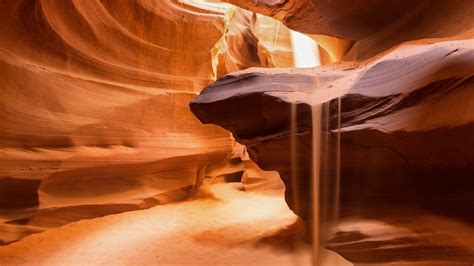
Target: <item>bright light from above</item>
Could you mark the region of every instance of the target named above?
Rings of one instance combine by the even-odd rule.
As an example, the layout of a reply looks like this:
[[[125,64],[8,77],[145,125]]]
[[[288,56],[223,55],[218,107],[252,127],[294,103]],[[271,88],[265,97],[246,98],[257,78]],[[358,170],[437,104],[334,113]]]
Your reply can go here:
[[[308,67],[313,67],[320,66],[320,60],[318,47],[316,42],[312,39],[304,34],[294,31],[290,30],[292,44],[293,50],[294,66],[303,68]]]
[[[228,10],[234,7],[233,5],[217,1],[209,0],[205,1],[201,0],[181,0],[177,2],[180,2],[186,4],[186,5],[206,10],[214,12],[223,13],[224,13]]]

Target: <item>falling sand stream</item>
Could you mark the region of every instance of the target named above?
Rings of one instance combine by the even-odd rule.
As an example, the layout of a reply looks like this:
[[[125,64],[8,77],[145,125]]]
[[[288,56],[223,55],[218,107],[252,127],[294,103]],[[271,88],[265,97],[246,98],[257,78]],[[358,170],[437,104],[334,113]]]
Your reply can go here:
[[[334,235],[338,220],[339,206],[340,164],[340,108],[341,102],[339,97],[336,101],[337,109],[331,109],[329,103],[311,105],[312,135],[312,159],[311,164],[312,171],[311,182],[311,204],[309,204],[312,208],[310,221],[314,224],[308,226],[311,232],[312,252],[312,265],[327,265],[328,262],[324,255],[325,251],[321,244]],[[303,34],[291,31],[291,37],[293,48],[294,63],[295,67],[315,67],[320,65],[320,62],[317,44],[311,39]],[[297,206],[299,189],[300,178],[309,178],[298,176],[298,164],[297,160],[298,144],[297,138],[298,130],[298,120],[297,103],[292,100],[291,107],[291,118],[290,125],[291,127],[290,160],[292,187],[292,201],[296,210],[303,206]],[[335,130],[335,136],[331,136],[331,119],[336,114],[337,124],[337,129]],[[315,85],[315,90],[323,89],[318,78],[316,76]],[[337,114],[330,113],[337,112]]]

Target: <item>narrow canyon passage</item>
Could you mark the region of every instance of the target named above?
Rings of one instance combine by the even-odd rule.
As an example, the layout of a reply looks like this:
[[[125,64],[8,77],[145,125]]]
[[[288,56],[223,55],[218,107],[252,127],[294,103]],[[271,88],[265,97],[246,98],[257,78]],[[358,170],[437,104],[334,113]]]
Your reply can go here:
[[[474,35],[474,1],[470,0],[250,0],[0,0],[0,265],[300,265],[322,266],[345,265],[474,265]]]

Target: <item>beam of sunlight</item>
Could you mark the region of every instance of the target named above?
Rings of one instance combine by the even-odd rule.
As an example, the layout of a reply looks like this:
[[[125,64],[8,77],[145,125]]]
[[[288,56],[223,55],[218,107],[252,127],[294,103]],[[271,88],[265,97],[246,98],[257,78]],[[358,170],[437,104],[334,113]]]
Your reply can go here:
[[[304,34],[291,30],[290,31],[293,50],[294,66],[303,68],[320,66],[320,59],[318,47],[317,43],[312,39]]]

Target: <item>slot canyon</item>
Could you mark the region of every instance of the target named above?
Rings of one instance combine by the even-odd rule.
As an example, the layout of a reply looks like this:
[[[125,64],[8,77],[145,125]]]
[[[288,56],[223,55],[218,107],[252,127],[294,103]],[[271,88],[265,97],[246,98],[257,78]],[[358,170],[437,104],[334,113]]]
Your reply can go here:
[[[0,265],[330,265],[474,265],[474,0],[41,0],[0,0]]]

